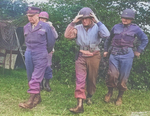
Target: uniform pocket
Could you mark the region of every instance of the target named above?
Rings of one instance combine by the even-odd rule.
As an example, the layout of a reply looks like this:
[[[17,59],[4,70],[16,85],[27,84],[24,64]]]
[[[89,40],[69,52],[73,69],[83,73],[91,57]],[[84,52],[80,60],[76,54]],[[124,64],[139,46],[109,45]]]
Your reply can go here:
[[[38,31],[38,34],[42,36],[46,34],[45,33],[44,31]]]
[[[112,43],[119,44],[120,44],[120,43],[122,36],[119,32],[115,32],[114,34],[113,41]]]
[[[136,34],[132,33],[126,33],[127,36],[135,37],[133,36]]]
[[[123,33],[123,30],[118,28],[116,29],[114,29],[114,34],[121,34],[122,31]]]
[[[28,34],[28,31],[25,31],[24,34],[25,38]]]
[[[124,39],[124,40],[129,42],[133,42],[135,38],[135,34],[133,33],[126,33]]]
[[[30,42],[29,36],[29,32],[28,31],[24,31],[25,42]]]

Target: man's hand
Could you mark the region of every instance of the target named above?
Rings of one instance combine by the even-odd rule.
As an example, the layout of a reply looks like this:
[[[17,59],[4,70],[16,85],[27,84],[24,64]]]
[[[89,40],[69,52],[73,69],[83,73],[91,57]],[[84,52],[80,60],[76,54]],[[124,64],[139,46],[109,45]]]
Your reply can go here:
[[[90,16],[94,18],[91,19],[96,23],[100,22],[99,21],[95,14],[93,13],[92,12]]]
[[[49,21],[48,24],[52,27],[53,27],[52,22]]]
[[[80,15],[78,14],[73,20],[72,22],[75,23],[79,22],[83,16],[84,15]]]
[[[104,52],[103,55],[103,57],[107,57],[108,53],[109,52]]]
[[[87,56],[93,56],[93,53],[89,52],[91,51],[80,50],[80,52]]]
[[[135,50],[134,55],[139,58],[140,57],[140,53],[136,51]]]

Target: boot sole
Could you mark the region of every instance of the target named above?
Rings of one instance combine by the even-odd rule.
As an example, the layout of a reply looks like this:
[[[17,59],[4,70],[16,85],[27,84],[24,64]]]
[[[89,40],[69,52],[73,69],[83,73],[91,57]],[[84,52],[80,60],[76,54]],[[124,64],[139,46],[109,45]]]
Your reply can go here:
[[[103,100],[107,103],[111,102],[110,101],[110,99],[106,100],[107,99]]]
[[[80,109],[75,111],[75,110],[71,108],[72,109],[69,109],[70,112],[77,113],[83,113],[84,111],[84,109]]]
[[[77,112],[69,110],[71,112],[75,114],[79,113],[83,113],[85,111],[79,111]]]
[[[105,95],[105,97],[104,101],[107,103],[109,103],[112,96],[112,95],[109,96]]]
[[[116,106],[118,106],[122,105],[122,103],[116,103]]]
[[[19,104],[19,107],[26,109],[31,109],[35,106],[29,107],[25,106],[27,105]]]

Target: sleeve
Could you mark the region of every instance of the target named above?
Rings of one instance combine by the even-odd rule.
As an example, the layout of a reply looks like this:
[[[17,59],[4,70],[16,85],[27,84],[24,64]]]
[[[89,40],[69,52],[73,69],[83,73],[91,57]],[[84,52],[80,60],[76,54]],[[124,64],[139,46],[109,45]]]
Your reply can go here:
[[[113,32],[114,28],[113,28],[110,33],[110,36],[105,40],[104,47],[104,52],[108,52],[108,50],[111,44],[111,42],[114,36],[114,30]]]
[[[51,52],[53,48],[55,43],[55,39],[54,35],[50,26],[47,26],[47,37],[46,35],[47,41],[47,48],[49,54]]]
[[[55,38],[56,40],[58,38],[58,34],[54,27],[52,25],[52,31]]]
[[[137,37],[141,42],[141,43],[137,48],[137,52],[141,53],[144,49],[148,43],[148,38],[146,34],[139,28],[137,35]]]
[[[77,34],[77,29],[75,29],[75,23],[70,23],[67,27],[65,31],[65,35],[64,33],[65,38],[70,39],[72,39],[76,38]]]
[[[52,29],[52,31],[54,35],[54,36],[56,40],[58,38],[58,34],[53,25],[52,26],[52,22],[47,22],[50,26]]]
[[[102,38],[106,38],[110,36],[110,33],[107,28],[102,22],[98,22],[97,24],[99,29],[99,36]]]

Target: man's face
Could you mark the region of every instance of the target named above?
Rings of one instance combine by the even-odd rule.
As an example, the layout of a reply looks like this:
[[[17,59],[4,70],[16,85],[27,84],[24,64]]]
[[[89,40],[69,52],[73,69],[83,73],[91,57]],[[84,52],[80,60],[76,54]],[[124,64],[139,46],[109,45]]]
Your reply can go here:
[[[35,24],[37,21],[38,23],[39,18],[39,14],[35,14],[33,15],[27,15],[28,19],[30,23]]]
[[[88,17],[86,18],[84,18],[80,21],[82,21],[83,26],[87,27],[91,25],[92,23],[92,19]]]
[[[47,19],[45,18],[40,18],[40,21],[47,22]]]
[[[132,19],[125,18],[121,18],[123,24],[125,25],[129,25],[132,21]]]

